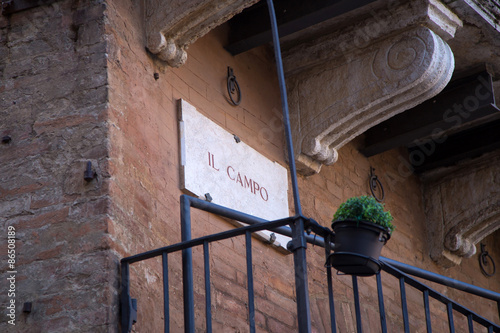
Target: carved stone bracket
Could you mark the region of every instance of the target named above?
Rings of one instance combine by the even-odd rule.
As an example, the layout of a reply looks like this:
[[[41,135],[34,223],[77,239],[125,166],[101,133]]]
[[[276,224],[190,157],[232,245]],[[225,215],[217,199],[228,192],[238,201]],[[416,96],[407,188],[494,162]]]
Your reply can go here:
[[[187,57],[186,50],[188,46],[217,26],[223,23],[246,8],[259,0],[171,0],[167,1],[159,0],[145,0],[145,21],[147,37],[147,48],[153,53],[173,67],[178,67],[185,63]]]
[[[425,185],[424,198],[427,225],[431,258],[444,267],[449,267],[459,264],[464,257],[468,258],[476,253],[476,244],[487,236],[500,228],[500,177],[498,173],[498,166],[500,162],[500,153],[496,152],[468,162],[453,168],[445,168],[432,171],[423,177]]]
[[[309,175],[319,172],[322,165],[329,165],[335,162],[338,155],[337,150],[357,136],[373,126],[432,97],[441,91],[450,80],[454,67],[453,52],[442,38],[451,38],[461,21],[439,2],[431,1],[424,5],[418,0],[392,10],[393,15],[380,16],[377,23],[380,27],[376,33],[366,36],[364,45],[342,44],[346,39],[354,41],[357,33],[373,26],[373,22],[368,20],[346,30],[308,45],[311,50],[299,52],[300,47],[292,48],[286,52],[284,61],[288,69],[288,86],[292,124],[298,169],[302,174]],[[394,30],[393,22],[404,22],[400,29]],[[318,56],[312,57],[313,51]]]

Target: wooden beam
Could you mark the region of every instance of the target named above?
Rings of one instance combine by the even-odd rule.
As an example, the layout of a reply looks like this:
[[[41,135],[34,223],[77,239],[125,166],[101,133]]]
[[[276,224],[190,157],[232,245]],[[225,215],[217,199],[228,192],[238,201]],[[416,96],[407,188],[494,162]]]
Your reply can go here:
[[[495,101],[491,77],[486,71],[451,82],[439,95],[372,128],[365,132],[365,147],[360,151],[366,156],[372,156],[397,147],[411,145],[414,140],[424,140],[442,135],[447,132],[456,132],[463,128],[480,125],[488,122],[495,118],[500,117],[499,109],[495,106]]]
[[[415,173],[421,173],[439,167],[455,165],[458,161],[465,159],[478,157],[483,154],[500,148],[500,119],[492,122],[457,133],[445,138],[441,143],[431,141],[423,142],[418,145],[409,148],[409,164]]]
[[[279,29],[280,38],[286,36],[363,6],[375,1],[376,0],[319,0],[313,1],[291,0],[278,0],[274,2]],[[230,29],[229,44],[224,48],[234,55],[239,54],[258,46],[272,41],[267,5],[264,0],[260,2],[244,11],[229,21]]]

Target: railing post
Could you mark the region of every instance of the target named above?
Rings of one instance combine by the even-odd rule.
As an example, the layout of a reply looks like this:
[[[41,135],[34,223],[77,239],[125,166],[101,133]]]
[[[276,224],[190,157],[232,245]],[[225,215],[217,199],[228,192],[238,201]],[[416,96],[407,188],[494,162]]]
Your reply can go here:
[[[336,333],[336,327],[335,310],[334,303],[333,288],[332,273],[332,269],[330,265],[326,265],[327,275],[328,294],[329,298],[330,318],[331,332]],[[325,239],[325,257],[327,261],[332,250],[331,247],[332,235],[328,233]]]
[[[136,322],[137,318],[137,306],[136,299],[132,300],[130,294],[130,284],[129,263],[125,261],[121,261],[121,293],[120,297],[121,313],[121,329],[122,333],[129,333],[132,329],[132,325]]]
[[[183,280],[184,311],[184,317],[185,333],[195,333],[194,303],[193,275],[192,258],[192,252],[191,248],[182,250]],[[190,206],[189,198],[184,195],[180,197],[181,211],[181,237],[182,241],[191,240],[191,229]]]
[[[310,308],[308,286],[306,251],[306,242],[304,230],[304,218],[299,216],[291,226],[292,230],[292,240],[288,245],[289,250],[293,251],[295,274],[295,284],[297,299],[297,312],[299,333],[311,333],[311,325]]]
[[[382,284],[381,275],[379,271],[376,275],[377,287],[378,298],[379,308],[379,314],[380,318],[381,330],[382,333],[386,333],[387,331],[387,327],[385,309],[383,295],[383,288]]]
[[[500,301],[497,301],[497,305],[499,318],[500,318]]]
[[[206,310],[205,308],[206,320],[206,333],[212,333],[212,325],[211,302],[211,295],[210,272],[209,248],[208,241],[203,242],[204,263],[205,283],[205,302]]]
[[[245,235],[246,250],[247,272],[247,278],[248,300],[248,307],[249,329],[249,333],[255,333],[255,317],[254,294],[253,274],[252,247],[252,243],[251,232],[247,231]]]
[[[424,308],[425,312],[426,323],[427,333],[432,333],[432,326],[430,310],[429,297],[429,291],[427,288],[423,293]]]
[[[163,284],[164,306],[164,333],[169,333],[170,331],[170,321],[169,302],[170,304],[169,297],[169,288],[168,265],[168,254],[164,252],[163,254],[162,252],[162,260],[163,280]]]
[[[356,275],[352,275],[353,296],[354,296],[355,315],[356,319],[356,332],[358,333],[362,333],[362,327],[361,314],[359,296],[359,291],[357,277]]]

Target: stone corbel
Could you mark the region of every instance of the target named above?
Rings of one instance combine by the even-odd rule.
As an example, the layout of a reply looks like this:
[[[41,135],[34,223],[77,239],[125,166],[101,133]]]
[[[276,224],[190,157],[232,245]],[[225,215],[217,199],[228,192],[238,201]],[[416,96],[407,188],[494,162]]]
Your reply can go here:
[[[337,161],[338,149],[371,127],[436,95],[447,85],[454,69],[454,58],[451,50],[444,40],[451,38],[462,22],[439,1],[411,1],[384,13],[373,14],[373,18],[308,44],[306,53],[302,44],[286,51],[284,58],[287,74],[292,126],[298,171],[305,175],[317,174],[323,165],[329,165]]]
[[[246,8],[259,0],[196,0],[192,1],[180,0],[145,0],[145,22],[147,38],[147,48],[153,53],[173,67],[178,67],[184,64],[187,58],[186,50],[188,46],[217,26],[225,22]]]
[[[500,177],[497,172],[500,161],[500,154],[496,152],[468,162],[454,168],[445,168],[434,170],[424,175],[424,200],[429,243],[430,257],[445,268],[460,264],[463,258],[469,258],[476,253],[476,244],[500,228]]]

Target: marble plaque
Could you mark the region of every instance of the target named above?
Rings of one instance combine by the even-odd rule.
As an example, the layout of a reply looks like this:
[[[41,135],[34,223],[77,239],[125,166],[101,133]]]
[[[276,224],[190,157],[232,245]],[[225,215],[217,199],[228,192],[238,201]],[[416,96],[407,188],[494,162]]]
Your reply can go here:
[[[230,133],[200,113],[191,105],[184,100],[180,100],[179,117],[181,164],[181,189],[192,195],[203,197],[208,193],[214,203],[271,221],[289,216],[288,201],[288,181],[287,170],[279,164],[270,160],[243,142],[236,139],[234,134]]]

